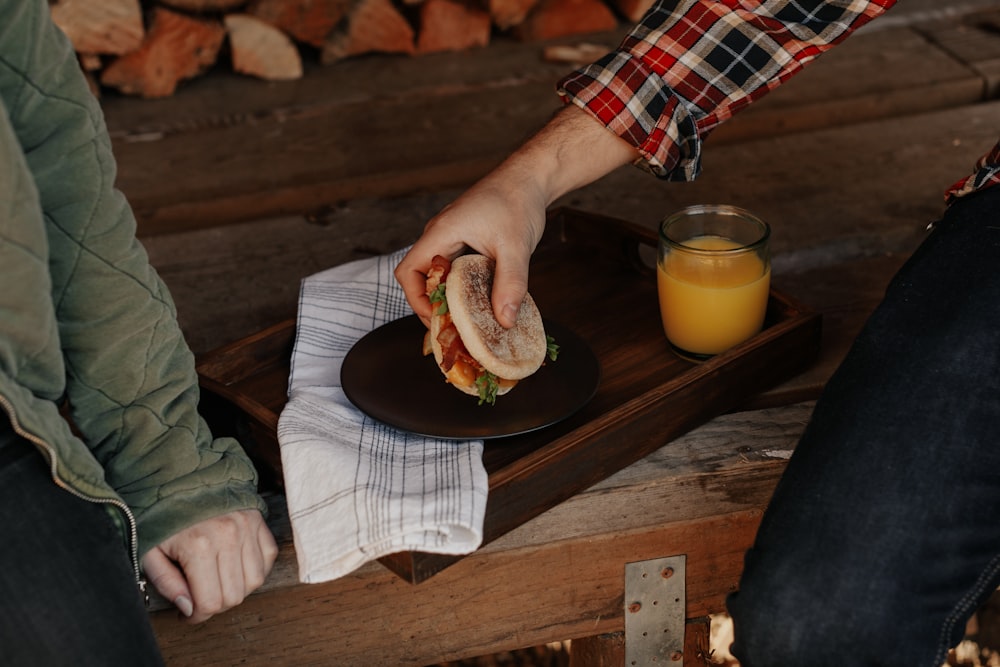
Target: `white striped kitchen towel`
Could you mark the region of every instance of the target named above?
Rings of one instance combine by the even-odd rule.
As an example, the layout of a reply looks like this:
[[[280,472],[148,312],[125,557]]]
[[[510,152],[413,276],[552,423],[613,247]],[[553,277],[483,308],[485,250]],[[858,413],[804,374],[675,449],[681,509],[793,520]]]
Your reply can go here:
[[[340,386],[341,361],[357,340],[380,325],[413,313],[391,272],[406,251],[348,263],[307,277],[301,285],[296,338],[289,381],[289,399],[279,418],[278,432],[287,501],[302,583],[330,581],[387,554],[410,550],[447,554],[468,554],[480,546],[488,485],[482,461],[483,442],[444,441],[401,432],[369,418],[351,404]]]

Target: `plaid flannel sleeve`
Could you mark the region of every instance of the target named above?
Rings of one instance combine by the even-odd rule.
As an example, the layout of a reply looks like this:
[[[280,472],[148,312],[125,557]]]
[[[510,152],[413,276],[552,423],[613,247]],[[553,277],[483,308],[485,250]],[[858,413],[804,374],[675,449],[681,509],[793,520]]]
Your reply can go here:
[[[562,79],[557,86],[562,98],[590,112],[611,131],[633,144],[643,157],[639,164],[658,176],[675,180],[693,180],[700,170],[701,140],[714,128],[797,73],[804,65],[895,4],[893,0],[658,0],[615,51]]]
[[[982,156],[976,163],[974,173],[967,177],[957,182],[946,191],[945,198],[947,203],[951,204],[958,198],[986,188],[1000,184],[1000,141],[990,151]]]

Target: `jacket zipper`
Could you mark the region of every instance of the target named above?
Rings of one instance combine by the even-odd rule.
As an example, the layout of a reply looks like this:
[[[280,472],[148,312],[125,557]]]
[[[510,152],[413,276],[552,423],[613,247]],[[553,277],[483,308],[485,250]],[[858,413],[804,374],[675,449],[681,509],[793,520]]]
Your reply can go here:
[[[0,404],[6,412],[12,427],[18,435],[32,443],[46,454],[49,462],[51,476],[56,485],[75,496],[89,502],[114,506],[122,512],[127,520],[129,528],[130,557],[137,586],[144,600],[144,604],[148,607],[150,600],[146,582],[141,573],[138,555],[138,542],[136,521],[133,512],[123,501],[113,498],[99,498],[89,496],[75,489],[59,477],[57,470],[57,461],[54,448],[45,441],[24,429],[20,424],[13,406],[5,395],[0,395]]]

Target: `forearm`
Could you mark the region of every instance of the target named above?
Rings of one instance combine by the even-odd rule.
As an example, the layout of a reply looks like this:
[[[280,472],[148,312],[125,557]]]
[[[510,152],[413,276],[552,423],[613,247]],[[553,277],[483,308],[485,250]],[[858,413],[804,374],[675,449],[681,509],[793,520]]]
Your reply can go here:
[[[504,161],[485,181],[504,181],[507,188],[537,189],[537,197],[546,207],[565,194],[599,179],[617,168],[639,159],[639,152],[629,143],[610,131],[590,114],[572,105],[559,111],[548,124]]]

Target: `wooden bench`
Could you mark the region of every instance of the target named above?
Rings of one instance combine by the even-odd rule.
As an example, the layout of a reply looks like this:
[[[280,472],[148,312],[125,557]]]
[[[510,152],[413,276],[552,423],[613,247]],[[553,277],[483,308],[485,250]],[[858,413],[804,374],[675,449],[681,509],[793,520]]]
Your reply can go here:
[[[774,227],[774,285],[824,315],[820,358],[810,369],[731,413],[719,416],[487,545],[421,584],[410,584],[376,562],[328,584],[300,585],[282,495],[270,494],[273,527],[282,547],[269,582],[241,606],[196,627],[179,623],[170,609],[152,613],[168,665],[426,665],[572,638],[576,664],[623,664],[625,564],[684,554],[685,664],[707,664],[708,616],[723,611],[771,491],[810,414],[812,402],[894,273],[923,237],[925,225],[941,213],[943,189],[963,175],[997,138],[1000,102],[990,102],[999,39],[965,17],[860,33],[707,142],[703,177],[691,184],[661,183],[628,167],[563,199],[560,204],[653,226],[664,214],[692,203],[723,202],[746,206]],[[192,347],[201,354],[292,316],[300,278],[342,261],[389,251],[411,241],[428,218],[554,109],[550,85],[565,68],[541,64],[524,45],[440,58],[458,80],[432,81],[429,73],[392,77],[398,97],[382,101],[374,92],[387,81],[377,58],[357,63],[371,89],[355,80],[354,97],[311,89],[274,89],[239,101],[256,107],[244,118],[231,106],[233,80],[222,81],[219,96],[202,87],[169,103],[218,104],[192,125],[177,111],[169,122],[142,102],[138,111],[117,100],[107,106],[122,166],[122,186],[138,207],[141,232],[154,264],[171,288]],[[365,132],[399,130],[399,110],[409,106],[412,137],[396,147],[398,136],[358,142]],[[469,141],[442,141],[435,110],[450,109],[449,130]],[[339,70],[312,73],[341,92],[346,74]],[[266,129],[281,127],[285,142],[271,144]],[[282,116],[268,106],[285,94],[281,107],[298,113]],[[955,49],[982,39],[974,57]],[[213,145],[228,170],[214,169]],[[156,140],[137,141],[144,131],[163,133]],[[405,95],[425,96],[415,111]],[[176,176],[168,189],[163,162]],[[224,147],[239,136],[239,152]]]

